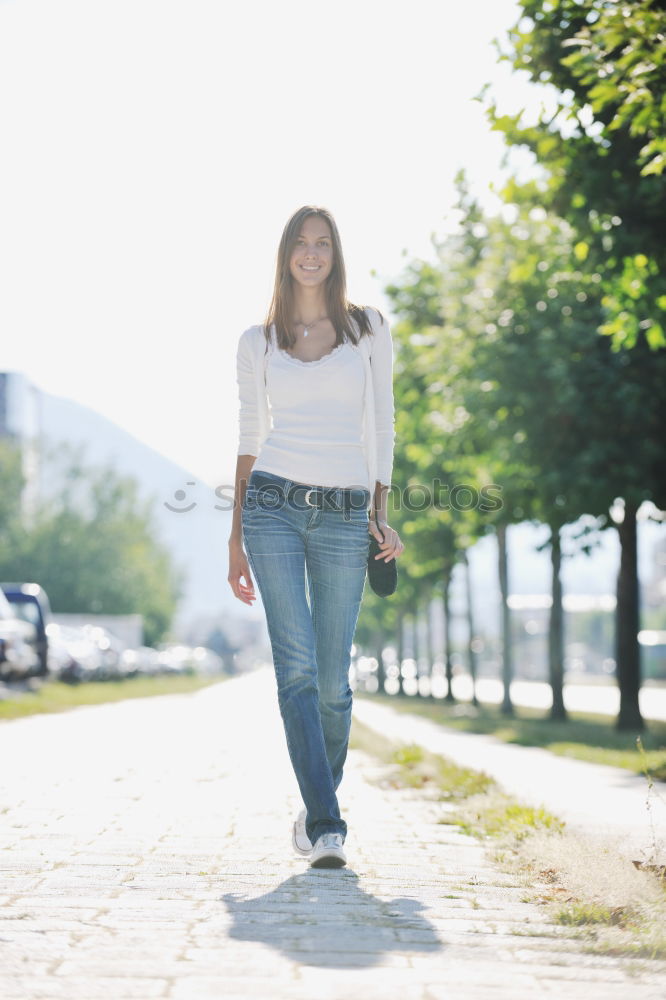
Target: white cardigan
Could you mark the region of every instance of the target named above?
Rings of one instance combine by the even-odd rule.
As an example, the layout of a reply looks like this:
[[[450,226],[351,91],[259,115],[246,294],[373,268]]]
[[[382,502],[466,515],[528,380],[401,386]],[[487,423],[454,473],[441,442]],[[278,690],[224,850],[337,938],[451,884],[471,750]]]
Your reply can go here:
[[[363,427],[363,444],[368,470],[368,487],[373,498],[376,481],[390,487],[391,481],[395,436],[394,419],[392,339],[388,322],[381,320],[376,309],[367,309],[373,334],[361,337],[358,346],[351,345],[362,354],[366,373]],[[236,363],[240,406],[239,411],[239,440],[237,453],[257,456],[271,428],[271,422],[265,375],[265,366],[267,342],[261,325],[255,325],[244,331],[238,342]]]

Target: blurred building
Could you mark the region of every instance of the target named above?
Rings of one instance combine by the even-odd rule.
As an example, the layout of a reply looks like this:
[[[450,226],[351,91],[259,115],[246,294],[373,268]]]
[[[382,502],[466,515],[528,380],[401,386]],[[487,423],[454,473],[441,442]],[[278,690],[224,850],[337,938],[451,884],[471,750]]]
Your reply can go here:
[[[22,509],[25,518],[29,520],[33,513],[40,492],[39,479],[39,443],[43,432],[42,403],[42,394],[22,373],[0,372],[0,438],[7,438],[15,442],[20,448],[22,471],[26,482],[22,495]]]

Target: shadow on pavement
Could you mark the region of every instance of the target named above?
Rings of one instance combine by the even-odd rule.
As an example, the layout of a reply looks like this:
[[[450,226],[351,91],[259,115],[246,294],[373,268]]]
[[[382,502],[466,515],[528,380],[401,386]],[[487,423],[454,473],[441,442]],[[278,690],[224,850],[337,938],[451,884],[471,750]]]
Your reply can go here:
[[[301,964],[328,967],[363,967],[375,965],[384,953],[390,950],[431,952],[444,948],[432,925],[422,914],[423,904],[414,898],[398,897],[388,901],[380,900],[359,888],[359,878],[351,869],[311,870],[291,877],[271,891],[251,899],[235,892],[220,896],[234,921],[227,933],[230,938],[263,943],[277,949]]]

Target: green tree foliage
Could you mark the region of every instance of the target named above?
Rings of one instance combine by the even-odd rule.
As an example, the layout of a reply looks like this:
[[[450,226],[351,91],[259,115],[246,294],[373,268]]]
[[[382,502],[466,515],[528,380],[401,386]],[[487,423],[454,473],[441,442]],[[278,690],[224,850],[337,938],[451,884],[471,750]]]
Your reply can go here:
[[[20,448],[8,437],[0,438],[0,552],[11,544],[11,540],[20,525],[21,515],[21,497],[25,484],[25,480],[22,469]]]
[[[502,537],[507,525],[529,519],[550,525],[553,551],[553,613],[561,612],[558,583],[561,528],[589,514],[576,542],[581,550],[590,551],[589,530],[615,526],[608,512],[617,498],[623,498],[630,512],[649,499],[659,507],[666,505],[666,473],[663,460],[666,372],[666,349],[651,350],[644,337],[630,350],[615,352],[609,340],[596,334],[603,308],[602,279],[591,258],[575,255],[577,234],[569,223],[535,205],[505,205],[497,216],[483,215],[460,179],[460,231],[438,245],[438,264],[422,267],[426,288],[432,290],[434,273],[439,272],[440,314],[433,323],[433,295],[421,294],[418,261],[407,268],[404,287],[392,286],[387,290],[403,313],[394,328],[398,347],[396,384],[399,416],[397,479],[407,485],[413,478],[430,484],[436,475],[447,484],[471,484],[481,501],[484,487],[494,483],[501,487],[501,505],[493,507],[479,503],[467,510],[404,512],[407,571],[426,579],[438,564],[443,571],[461,558],[461,552],[492,528]],[[551,644],[554,696],[559,688],[561,710],[562,651],[555,617]],[[627,672],[630,704],[623,717],[637,724],[637,661]],[[635,653],[637,638],[634,628],[632,649],[622,646],[622,668]],[[617,623],[624,624],[632,608],[620,601]],[[630,560],[623,560],[623,574],[636,574]],[[508,638],[504,651],[505,666],[511,662]]]
[[[150,644],[159,641],[168,629],[182,589],[182,572],[173,566],[168,551],[156,537],[151,521],[151,501],[140,501],[134,479],[119,476],[112,467],[91,469],[86,467],[80,456],[63,453],[51,475],[60,479],[48,499],[43,499],[32,516],[11,532],[10,541],[0,552],[0,579],[37,582],[47,591],[53,611],[100,614],[143,614],[145,641]]]
[[[603,310],[599,331],[610,336],[614,349],[633,346],[642,334],[653,349],[666,345],[666,176],[666,5],[655,0],[521,0],[521,21],[509,32],[510,51],[501,55],[518,70],[526,71],[534,82],[554,88],[556,110],[543,108],[535,124],[523,124],[521,115],[500,115],[494,103],[487,109],[494,128],[503,132],[509,144],[529,147],[547,176],[523,185],[511,180],[505,190],[507,200],[543,205],[571,223],[577,235],[575,253],[580,261],[590,258],[602,278]]]

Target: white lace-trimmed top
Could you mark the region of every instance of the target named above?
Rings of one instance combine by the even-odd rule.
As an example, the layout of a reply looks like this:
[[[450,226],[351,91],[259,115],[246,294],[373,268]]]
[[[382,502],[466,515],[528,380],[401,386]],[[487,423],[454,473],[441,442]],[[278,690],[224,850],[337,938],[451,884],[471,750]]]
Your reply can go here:
[[[258,456],[253,468],[273,472],[297,482],[343,487],[362,486],[374,493],[375,480],[390,486],[395,438],[392,378],[392,342],[388,325],[374,309],[368,311],[374,335],[362,337],[358,345],[346,341],[319,359],[311,362],[299,360],[276,346],[273,329],[268,351],[262,326],[249,327],[239,338],[237,357],[237,378],[240,400],[238,453]]]

